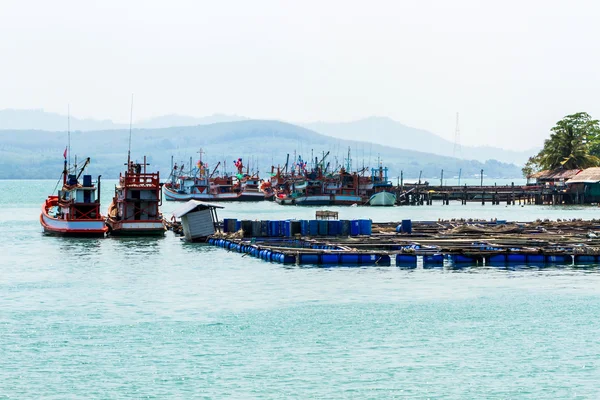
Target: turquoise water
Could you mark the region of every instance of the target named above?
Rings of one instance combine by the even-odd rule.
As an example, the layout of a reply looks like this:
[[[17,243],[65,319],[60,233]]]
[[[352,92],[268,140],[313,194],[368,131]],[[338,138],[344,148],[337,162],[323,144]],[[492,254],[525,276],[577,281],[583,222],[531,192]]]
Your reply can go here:
[[[396,267],[334,268],[281,266],[207,246],[186,244],[169,234],[161,239],[65,239],[42,236],[38,220],[40,204],[56,183],[49,181],[0,181],[0,324],[0,398],[396,398],[597,398],[600,369],[600,266],[508,269],[475,267],[404,270]],[[535,206],[458,205],[380,209],[354,207],[338,209],[342,218],[371,217],[376,221],[468,217],[526,220],[541,218],[596,218],[598,207],[555,208]],[[220,217],[259,218],[313,217],[315,208],[285,207],[269,204],[227,204]],[[111,193],[109,181],[102,190],[105,210]],[[165,213],[178,205],[164,204]]]

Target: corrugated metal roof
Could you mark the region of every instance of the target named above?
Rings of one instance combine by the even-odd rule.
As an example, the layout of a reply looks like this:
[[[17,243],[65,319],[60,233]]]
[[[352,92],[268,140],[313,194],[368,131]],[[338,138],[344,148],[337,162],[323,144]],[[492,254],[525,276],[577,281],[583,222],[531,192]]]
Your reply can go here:
[[[559,168],[559,169],[550,170],[546,170],[540,171],[531,175],[530,174],[530,178],[552,180],[568,179],[572,178],[583,170],[577,169],[573,169],[567,170]]]
[[[204,202],[197,200],[190,200],[179,208],[174,211],[173,214],[176,218],[180,218],[188,213],[194,211],[197,207],[210,208],[225,208],[222,206]]]
[[[566,183],[568,184],[581,183],[596,183],[600,182],[600,167],[591,167],[593,168],[588,168],[582,171],[573,178],[568,180]]]

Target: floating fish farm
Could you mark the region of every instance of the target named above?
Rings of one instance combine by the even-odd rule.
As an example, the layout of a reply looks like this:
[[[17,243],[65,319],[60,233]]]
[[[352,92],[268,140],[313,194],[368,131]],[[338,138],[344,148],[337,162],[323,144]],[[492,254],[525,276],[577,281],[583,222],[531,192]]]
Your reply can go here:
[[[421,265],[425,268],[429,267],[483,265],[488,266],[529,265],[535,266],[558,265],[583,265],[600,263],[600,221],[539,221],[523,223],[493,220],[489,221],[458,220],[444,221],[405,221],[374,224],[371,220],[319,220],[251,221],[224,219],[221,230],[207,240],[209,244],[267,261],[288,264],[333,266],[390,265],[411,268]]]

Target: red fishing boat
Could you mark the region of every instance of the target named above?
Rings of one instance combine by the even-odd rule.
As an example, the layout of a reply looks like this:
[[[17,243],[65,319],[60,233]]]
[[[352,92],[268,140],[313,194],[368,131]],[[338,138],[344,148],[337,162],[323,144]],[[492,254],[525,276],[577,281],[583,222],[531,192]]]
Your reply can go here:
[[[63,184],[57,195],[50,195],[43,204],[40,217],[40,222],[45,233],[55,235],[81,237],[103,237],[108,229],[105,220],[100,211],[100,175],[95,185],[92,181],[92,175],[83,175],[83,180],[81,184],[79,180],[90,161],[88,157],[78,173],[75,166],[76,174],[69,174],[66,156],[67,152],[65,149],[64,158],[64,166],[62,174]]]
[[[159,172],[146,172],[147,165],[145,156],[143,164],[132,162],[128,156],[127,169],[124,174],[120,174],[119,181],[115,188],[115,194],[108,211],[107,223],[111,236],[163,236],[166,230],[162,214],[159,208],[162,202]]]

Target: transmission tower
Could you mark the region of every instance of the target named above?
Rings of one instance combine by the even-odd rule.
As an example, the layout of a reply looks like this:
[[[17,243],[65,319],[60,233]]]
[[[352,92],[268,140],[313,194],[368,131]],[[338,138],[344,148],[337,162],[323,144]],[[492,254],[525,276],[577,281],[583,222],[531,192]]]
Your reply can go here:
[[[454,140],[453,157],[456,157],[461,158],[461,152],[460,137],[459,118],[459,114],[457,111],[456,116],[456,120],[455,135]]]

